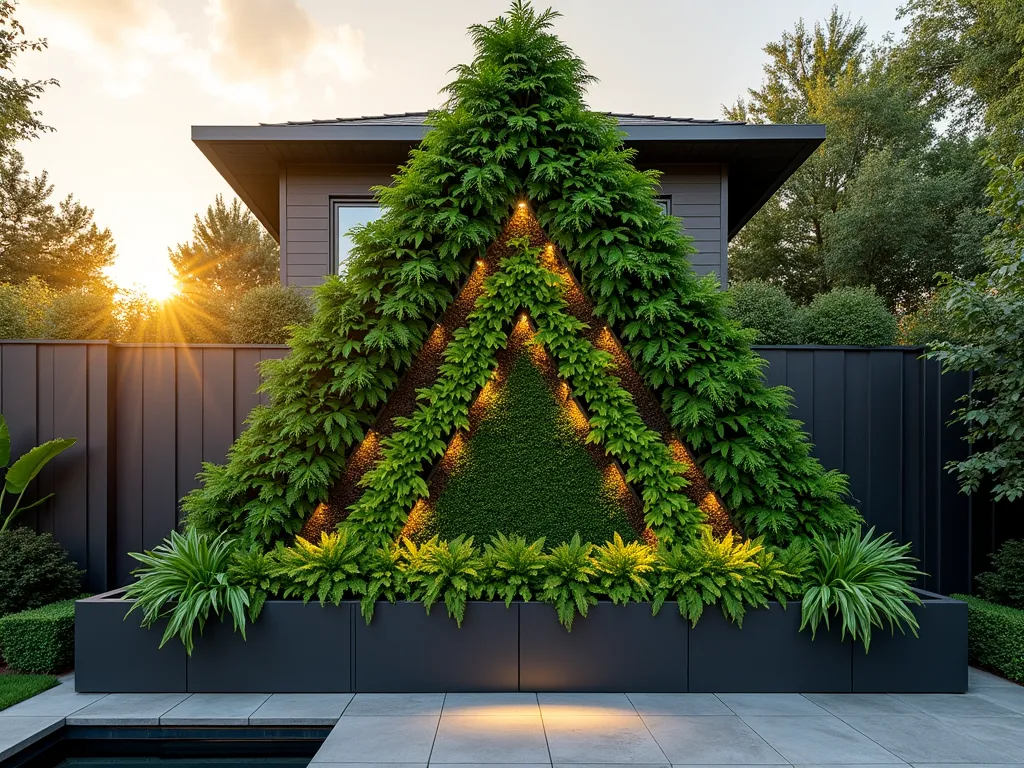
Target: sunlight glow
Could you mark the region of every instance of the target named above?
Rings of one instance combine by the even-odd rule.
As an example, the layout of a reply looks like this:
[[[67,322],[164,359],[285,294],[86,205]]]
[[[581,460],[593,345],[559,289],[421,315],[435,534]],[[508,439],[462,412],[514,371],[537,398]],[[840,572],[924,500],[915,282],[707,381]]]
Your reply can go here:
[[[180,286],[175,277],[167,270],[154,270],[149,272],[136,275],[131,280],[123,281],[115,279],[121,289],[131,292],[140,292],[152,301],[163,302],[172,298],[180,292]]]

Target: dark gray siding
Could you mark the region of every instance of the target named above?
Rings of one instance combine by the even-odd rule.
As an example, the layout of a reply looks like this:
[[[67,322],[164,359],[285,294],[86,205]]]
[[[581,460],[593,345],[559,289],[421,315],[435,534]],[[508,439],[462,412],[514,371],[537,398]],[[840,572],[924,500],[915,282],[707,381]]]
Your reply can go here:
[[[329,271],[330,239],[330,198],[335,196],[368,197],[373,186],[389,184],[397,168],[385,165],[371,166],[293,165],[286,168],[282,182],[282,209],[281,242],[282,282],[292,285],[317,286]]]
[[[372,186],[389,184],[396,168],[384,165],[368,166],[294,165],[287,167],[281,179],[282,209],[281,244],[281,279],[287,285],[316,286],[328,272],[330,249],[330,197],[368,197]],[[660,193],[672,198],[672,213],[680,218],[686,233],[693,237],[696,250],[692,263],[697,274],[717,273],[723,286],[727,281],[727,237],[723,222],[728,222],[726,169],[721,164],[679,165],[663,168]]]
[[[728,222],[727,185],[726,167],[720,165],[680,165],[661,168],[660,194],[670,197],[672,214],[681,219],[684,231],[693,238],[697,252],[691,262],[695,272],[701,275],[715,273],[723,286],[727,286],[727,231],[722,222]]]

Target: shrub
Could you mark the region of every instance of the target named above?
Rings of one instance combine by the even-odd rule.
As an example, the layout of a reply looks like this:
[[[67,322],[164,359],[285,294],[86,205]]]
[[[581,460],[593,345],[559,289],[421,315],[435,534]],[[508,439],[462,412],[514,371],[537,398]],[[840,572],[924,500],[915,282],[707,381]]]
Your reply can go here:
[[[981,597],[992,602],[1019,609],[1024,609],[1024,540],[1011,540],[1004,543],[997,551],[989,556],[994,570],[980,574],[977,578]]]
[[[40,607],[57,601],[70,599],[81,593],[82,573],[71,560],[66,551],[55,542],[50,534],[38,534],[26,528],[13,528],[0,533],[0,616]]]
[[[831,618],[840,618],[842,639],[848,632],[854,641],[859,638],[863,643],[866,653],[869,649],[872,629],[888,623],[893,632],[898,626],[903,633],[904,622],[916,637],[918,624],[907,603],[920,604],[920,599],[912,590],[910,584],[915,577],[922,574],[913,565],[914,559],[908,556],[910,545],[889,541],[889,532],[875,538],[873,528],[863,535],[853,530],[833,540],[816,537],[812,542],[814,556],[807,574],[808,586],[803,596],[801,630],[809,625],[813,638],[821,621],[829,628]]]
[[[407,578],[412,591],[411,599],[422,601],[428,614],[433,604],[440,599],[444,601],[449,617],[454,618],[460,628],[464,617],[468,599],[479,596],[480,591],[479,582],[482,563],[474,546],[472,537],[465,538],[460,536],[448,542],[439,541],[436,536],[419,546],[406,538]]]
[[[887,346],[895,343],[897,328],[896,319],[889,311],[884,301],[873,289],[860,287],[855,288],[845,287],[815,297],[802,315],[802,326],[801,336],[804,343],[830,345]]]
[[[255,622],[258,617],[267,598],[278,595],[281,590],[279,571],[279,560],[280,548],[266,553],[256,544],[247,549],[239,548],[234,551],[228,569],[228,581],[245,589],[249,597],[248,617],[251,622]]]
[[[902,345],[925,345],[943,341],[955,341],[959,336],[952,317],[946,308],[946,295],[943,290],[935,293],[916,310],[900,317],[897,342]]]
[[[788,295],[778,286],[759,280],[752,280],[738,283],[730,287],[728,291],[732,301],[728,311],[729,316],[745,327],[757,331],[753,343],[769,345],[796,344],[800,342],[801,330],[796,308]]]
[[[601,591],[605,595],[615,604],[624,604],[630,602],[640,602],[646,600],[650,592],[650,574],[654,571],[655,554],[651,547],[639,542],[625,543],[619,534],[615,533],[612,540],[604,545],[596,547],[593,552],[594,568],[597,574],[597,583]]]
[[[241,299],[231,321],[231,336],[233,343],[246,344],[286,344],[290,335],[287,329],[289,326],[308,323],[313,317],[313,306],[310,296],[299,288],[277,284],[256,287],[246,292]]]
[[[53,299],[54,292],[35,276],[18,285],[8,283],[0,283],[0,339],[24,339],[43,338],[42,321],[43,314]]]
[[[19,672],[36,673],[55,673],[71,667],[74,661],[74,600],[66,600],[23,612],[8,615],[0,618],[0,651],[10,668]]]
[[[547,553],[544,560],[546,576],[541,599],[554,605],[560,622],[570,632],[576,613],[585,618],[590,606],[596,604],[597,573],[591,553],[594,545],[587,543],[583,543],[577,533],[569,542],[564,542]]]
[[[320,544],[314,544],[301,537],[296,537],[294,546],[280,550],[278,575],[285,584],[284,597],[299,595],[305,603],[316,597],[322,606],[328,601],[337,606],[346,594],[357,596],[365,591],[365,581],[360,574],[360,557],[365,547],[364,543],[357,541],[347,528],[332,533],[322,532]]]
[[[971,662],[995,671],[1015,682],[1024,684],[1024,611],[992,603],[982,599],[965,595],[951,595],[957,599],[963,600],[968,606],[968,629],[969,657]]]
[[[545,541],[542,537],[531,544],[524,537],[518,536],[507,537],[499,532],[485,547],[483,567],[483,592],[491,601],[497,597],[503,598],[508,607],[517,596],[527,602],[542,590],[544,578],[544,559],[543,550]]]
[[[178,636],[190,656],[194,646],[193,633],[197,624],[201,634],[211,613],[222,618],[226,612],[232,617],[234,627],[245,639],[245,623],[250,601],[246,589],[229,581],[228,572],[233,553],[233,543],[220,536],[211,539],[192,528],[184,535],[172,530],[170,537],[151,551],[129,554],[144,565],[134,572],[138,579],[127,587],[124,597],[137,600],[128,613],[140,608],[143,612],[142,627],[150,627],[163,618],[169,619],[160,644],[161,649],[172,637]]]
[[[102,293],[83,291],[69,291],[56,294],[50,304],[43,313],[41,325],[42,338],[53,339],[79,340],[88,339],[117,339],[118,331],[114,317],[111,297]]]

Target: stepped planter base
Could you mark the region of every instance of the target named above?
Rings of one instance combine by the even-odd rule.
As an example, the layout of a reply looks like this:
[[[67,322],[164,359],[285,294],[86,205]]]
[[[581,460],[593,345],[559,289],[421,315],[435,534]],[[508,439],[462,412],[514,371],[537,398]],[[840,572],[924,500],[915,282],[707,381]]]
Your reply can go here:
[[[586,619],[577,618],[569,634],[559,624],[552,606],[540,604],[470,602],[461,630],[438,603],[428,616],[420,603],[378,603],[372,623],[367,627],[355,601],[333,606],[269,600],[257,624],[248,626],[246,642],[226,624],[210,623],[189,658],[176,638],[158,650],[162,628],[141,629],[137,612],[124,620],[130,605],[120,590],[76,602],[76,690],[83,692],[249,692],[274,693],[480,691],[699,692],[850,692],[953,693],[967,690],[967,608],[961,602],[922,591],[924,605],[914,609],[921,626],[920,637],[875,631],[870,653],[833,632],[820,631],[813,642],[808,632],[799,632],[800,603],[748,612],[742,630],[727,622],[716,608],[708,608],[696,628],[690,628],[670,602],[653,618],[648,604],[594,606]]]

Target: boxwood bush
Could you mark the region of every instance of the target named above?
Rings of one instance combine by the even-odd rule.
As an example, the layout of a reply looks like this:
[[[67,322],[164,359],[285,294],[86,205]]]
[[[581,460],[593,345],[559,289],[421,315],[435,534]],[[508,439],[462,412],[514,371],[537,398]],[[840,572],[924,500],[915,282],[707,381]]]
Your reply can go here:
[[[990,555],[993,570],[980,574],[977,578],[981,597],[993,602],[1018,609],[1024,609],[1024,540],[1009,540],[1004,543],[997,552]]]
[[[72,667],[74,659],[74,600],[66,600],[35,609],[0,617],[0,650],[10,668],[15,671],[33,673],[54,673]]]
[[[751,280],[733,285],[728,292],[732,301],[728,309],[729,316],[745,327],[755,331],[754,344],[774,345],[799,344],[801,339],[801,329],[796,307],[788,295],[779,287],[763,281]]]
[[[313,305],[311,297],[297,287],[274,284],[252,288],[240,300],[231,322],[231,341],[237,344],[285,344],[290,336],[287,327],[307,323],[312,319]]]
[[[804,343],[826,345],[887,346],[895,344],[897,333],[897,320],[889,311],[883,299],[872,288],[856,287],[844,287],[816,296],[801,314],[803,327],[801,333]]]
[[[38,534],[26,528],[14,528],[0,533],[0,616],[43,606],[56,601],[70,599],[81,593],[81,581],[82,573],[71,560],[66,551],[58,545],[50,534]]]
[[[961,595],[952,596],[968,603],[969,613],[968,628],[969,656],[971,662],[994,671],[1015,682],[1024,683],[1024,610],[998,605],[976,597]]]

